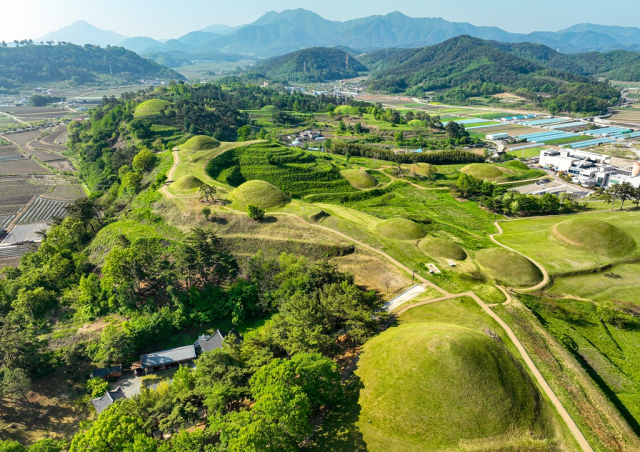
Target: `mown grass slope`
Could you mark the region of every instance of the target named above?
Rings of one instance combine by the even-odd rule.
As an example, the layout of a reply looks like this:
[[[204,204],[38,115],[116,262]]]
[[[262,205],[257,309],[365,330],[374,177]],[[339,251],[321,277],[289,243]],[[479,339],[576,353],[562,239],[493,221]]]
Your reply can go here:
[[[387,238],[399,240],[415,240],[423,238],[426,234],[425,228],[421,225],[410,220],[402,218],[391,218],[393,219],[383,220],[374,226],[375,232]]]
[[[192,175],[186,175],[171,184],[171,188],[177,190],[192,190],[200,188],[204,183],[203,181],[196,177]]]
[[[181,146],[182,151],[183,150],[197,151],[214,149],[220,146],[220,142],[213,138],[208,136],[203,135],[199,135],[191,138]]]
[[[478,251],[475,258],[478,262],[493,279],[506,285],[516,287],[528,287],[533,286],[539,283],[543,280],[543,276],[540,270],[529,260],[525,257],[517,253],[501,248],[491,248]]]
[[[134,116],[137,118],[142,117],[155,116],[159,115],[160,110],[164,108],[168,110],[173,106],[170,102],[160,99],[151,99],[145,101],[141,103],[135,108],[134,112]]]
[[[449,240],[436,237],[429,236],[419,242],[419,248],[430,256],[456,260],[464,260],[467,258],[467,254],[461,247]]]
[[[346,178],[350,183],[354,187],[360,189],[367,189],[375,187],[378,183],[375,177],[374,177],[365,171],[357,169],[350,169],[341,171],[342,176]]]
[[[357,372],[364,386],[360,394],[362,432],[366,443],[379,446],[368,450],[442,450],[466,445],[485,446],[507,444],[514,442],[528,442],[527,434],[545,430],[544,421],[540,419],[542,401],[535,384],[523,368],[502,345],[488,335],[455,325],[414,323],[393,328],[374,338],[365,345]]]
[[[276,187],[264,181],[258,180],[252,180],[244,183],[230,193],[231,196],[234,201],[232,207],[242,210],[246,209],[248,205],[254,205],[264,209],[269,209],[281,207],[290,202],[290,198],[284,193]]]
[[[340,173],[339,169],[329,161],[301,150],[288,148],[276,143],[260,143],[227,151],[210,161],[206,169],[208,175],[212,178],[235,187],[251,180],[262,180],[270,183],[292,197],[301,197],[309,194],[320,193],[329,193],[352,192],[357,191]]]
[[[579,247],[587,250],[595,254],[608,258],[619,258],[627,255],[636,250],[637,244],[633,238],[623,229],[613,224],[603,220],[582,217],[571,219],[556,225],[552,230],[553,237],[569,248],[574,247]]]
[[[460,171],[478,178],[486,180],[498,180],[512,173],[510,171],[506,171],[500,167],[491,164],[481,163],[474,163],[463,167]]]

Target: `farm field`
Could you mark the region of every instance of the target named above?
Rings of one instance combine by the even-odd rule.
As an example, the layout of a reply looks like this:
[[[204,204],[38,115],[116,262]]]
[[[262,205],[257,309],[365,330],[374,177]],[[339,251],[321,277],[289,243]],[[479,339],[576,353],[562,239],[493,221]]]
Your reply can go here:
[[[0,166],[0,176],[24,175],[39,174],[47,174],[51,172],[40,165],[35,161],[31,159],[23,159],[19,160],[15,160],[3,162]]]
[[[517,157],[522,158],[528,158],[535,157],[539,156],[541,151],[548,148],[545,146],[540,146],[542,147],[537,147],[519,150],[508,150],[509,153]]]
[[[471,299],[462,298],[416,307],[402,314],[393,326],[365,344],[355,374],[348,382],[346,402],[330,413],[313,439],[310,449],[314,451],[327,450],[342,451],[365,450],[371,451],[458,450],[500,450],[508,444],[510,448],[530,450],[579,450],[521,362],[517,352],[503,330]],[[500,338],[500,347],[490,335]]]
[[[48,107],[39,107],[25,106],[15,107],[6,107],[0,108],[0,112],[6,112],[19,119],[26,122],[32,122],[50,119],[62,118],[69,115],[71,113],[64,109]]]
[[[612,111],[611,121],[615,122],[617,121],[625,123],[635,124],[640,126],[640,109],[632,108],[634,109],[621,109]]]

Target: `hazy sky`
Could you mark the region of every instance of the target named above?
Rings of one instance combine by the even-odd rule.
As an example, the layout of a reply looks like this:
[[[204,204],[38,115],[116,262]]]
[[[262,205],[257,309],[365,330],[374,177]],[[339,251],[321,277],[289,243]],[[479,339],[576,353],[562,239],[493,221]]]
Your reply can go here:
[[[536,30],[558,30],[577,23],[588,22],[610,25],[640,26],[640,10],[637,0],[406,0],[399,1],[379,0],[135,0],[0,0],[0,40],[34,39],[78,20],[85,20],[100,28],[113,30],[127,36],[149,36],[157,39],[178,37],[213,24],[239,25],[252,22],[266,12],[302,7],[313,11],[330,20],[346,20],[376,14],[384,14],[397,10],[413,17],[441,17],[451,21],[471,23],[475,25],[493,25],[512,32],[528,32]]]

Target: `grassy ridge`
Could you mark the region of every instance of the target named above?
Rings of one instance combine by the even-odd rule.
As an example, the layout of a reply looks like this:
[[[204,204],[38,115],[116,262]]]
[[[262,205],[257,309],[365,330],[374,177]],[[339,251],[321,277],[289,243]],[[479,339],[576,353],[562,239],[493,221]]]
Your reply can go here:
[[[206,169],[210,177],[219,181],[236,187],[249,180],[262,180],[268,182],[293,197],[300,197],[310,194],[336,192],[352,192],[356,190],[340,173],[339,169],[329,162],[305,152],[292,150],[278,144],[255,144],[250,146],[236,149],[226,152],[210,161]]]

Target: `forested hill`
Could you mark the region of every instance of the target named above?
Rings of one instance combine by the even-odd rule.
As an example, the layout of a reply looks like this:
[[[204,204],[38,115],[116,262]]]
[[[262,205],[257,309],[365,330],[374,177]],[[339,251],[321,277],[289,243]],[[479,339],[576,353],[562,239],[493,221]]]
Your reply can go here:
[[[407,90],[411,94],[420,94],[428,91],[453,88],[441,97],[445,100],[461,101],[474,96],[495,94],[502,91],[516,92],[549,108],[554,101],[560,110],[567,111],[598,112],[620,99],[620,92],[606,83],[599,82],[585,69],[589,64],[571,56],[554,57],[548,47],[531,44],[506,44],[462,36],[431,47],[412,49],[393,49],[374,52],[358,57],[374,74],[369,83],[369,88],[374,91],[399,92]],[[589,54],[583,54],[582,58],[586,61]]]
[[[252,68],[251,77],[262,76],[270,79],[282,81],[307,82],[322,82],[354,77],[368,70],[364,65],[341,49],[333,48],[316,47],[302,50],[268,60],[258,64]]]
[[[120,47],[111,47],[103,48],[91,45],[79,46],[71,44],[59,45],[32,45],[17,47],[0,47],[0,87],[10,88],[25,83],[41,83],[71,80],[80,83],[90,83],[102,77],[112,75],[118,80],[131,81],[144,77],[156,77],[168,79],[183,79],[182,75],[172,70],[141,57],[135,53]]]

